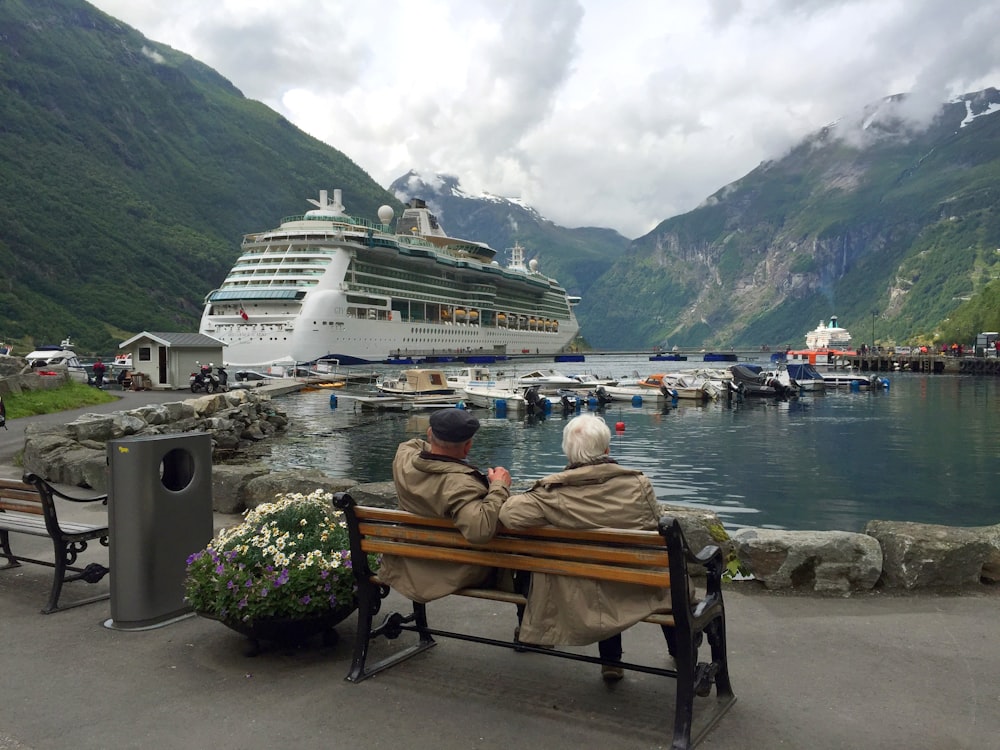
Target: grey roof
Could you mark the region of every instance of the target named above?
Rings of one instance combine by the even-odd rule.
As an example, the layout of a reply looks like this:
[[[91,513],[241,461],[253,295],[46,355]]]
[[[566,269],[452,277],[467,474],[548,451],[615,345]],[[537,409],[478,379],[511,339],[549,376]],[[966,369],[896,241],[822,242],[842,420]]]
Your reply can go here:
[[[209,336],[198,333],[168,332],[149,332],[145,331],[120,344],[118,348],[126,348],[142,338],[151,339],[166,347],[195,348],[217,348],[225,346],[224,342]]]

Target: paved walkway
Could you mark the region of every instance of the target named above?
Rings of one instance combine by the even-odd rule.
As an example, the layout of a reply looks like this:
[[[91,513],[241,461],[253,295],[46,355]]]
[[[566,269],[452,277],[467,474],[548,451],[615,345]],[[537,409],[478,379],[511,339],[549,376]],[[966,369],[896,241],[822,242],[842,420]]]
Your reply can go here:
[[[604,686],[597,667],[442,639],[438,647],[357,686],[345,682],[353,641],[354,616],[340,626],[341,642],[246,656],[248,641],[215,622],[193,617],[153,631],[125,632],[104,628],[112,607],[107,601],[49,615],[39,614],[51,581],[51,569],[29,565],[0,572],[0,622],[4,644],[0,670],[0,750],[143,748],[296,748],[336,747],[465,750],[472,748],[620,749],[669,747],[673,681],[631,672],[617,687]],[[739,701],[699,747],[711,750],[904,748],[908,750],[1000,750],[1000,588],[988,588],[960,596],[861,596],[839,599],[759,593],[753,584],[734,584],[726,591],[732,681]],[[485,634],[509,638],[514,616],[508,607],[456,597],[428,606],[432,624],[479,629]],[[625,633],[626,658],[639,661],[663,648],[657,628],[640,625]],[[41,539],[14,537],[15,548],[35,557],[52,553]],[[73,582],[63,590],[66,601],[107,586],[107,580],[93,586]],[[386,612],[402,603],[392,594]],[[696,724],[704,712],[696,705]]]

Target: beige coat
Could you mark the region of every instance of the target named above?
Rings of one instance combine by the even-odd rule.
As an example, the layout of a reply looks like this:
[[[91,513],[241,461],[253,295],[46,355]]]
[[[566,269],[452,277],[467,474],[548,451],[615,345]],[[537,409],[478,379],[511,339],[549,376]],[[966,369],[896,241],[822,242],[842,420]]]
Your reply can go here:
[[[537,481],[527,493],[511,496],[500,510],[500,522],[507,528],[520,529],[546,525],[575,529],[604,527],[623,529],[656,530],[659,508],[650,482],[641,472],[624,468],[608,459],[603,462],[568,469]],[[537,573],[532,575],[527,605],[519,636],[523,642],[542,645],[586,645],[609,637],[630,627],[655,611],[670,607],[669,589],[654,589],[637,585]]]
[[[412,439],[399,445],[393,464],[393,475],[400,509],[424,516],[450,518],[469,542],[478,543],[489,541],[497,533],[499,509],[509,495],[509,490],[500,480],[490,483],[483,473],[465,462],[431,454],[429,445],[421,439]],[[492,568],[435,561],[410,559],[385,555],[378,576],[400,593],[416,602],[426,602],[448,595],[461,588],[488,583],[493,573]]]

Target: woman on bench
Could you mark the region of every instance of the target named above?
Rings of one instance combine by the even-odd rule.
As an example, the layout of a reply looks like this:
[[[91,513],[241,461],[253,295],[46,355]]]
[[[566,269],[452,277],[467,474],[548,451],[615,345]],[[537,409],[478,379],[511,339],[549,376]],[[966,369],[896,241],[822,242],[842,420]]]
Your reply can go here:
[[[513,530],[548,525],[571,529],[606,528],[656,530],[660,511],[651,483],[641,471],[623,468],[610,458],[610,431],[603,419],[592,415],[581,415],[571,420],[563,430],[562,449],[569,462],[565,470],[536,481],[528,493],[511,496],[500,508],[500,523]],[[651,589],[640,585],[536,573],[532,575],[524,614],[518,636],[522,642],[538,645],[584,645],[599,641],[600,658],[620,662],[622,654],[621,632],[658,610],[670,610],[670,589]],[[623,667],[604,664],[601,677],[608,682],[616,682],[624,677]],[[663,626],[669,653],[674,656],[676,650],[673,629]]]

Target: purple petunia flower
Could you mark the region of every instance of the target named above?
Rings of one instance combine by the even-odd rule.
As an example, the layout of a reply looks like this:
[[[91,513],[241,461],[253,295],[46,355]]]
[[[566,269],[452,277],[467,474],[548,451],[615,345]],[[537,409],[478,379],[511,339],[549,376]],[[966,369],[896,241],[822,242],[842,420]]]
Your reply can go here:
[[[244,597],[244,598],[239,601],[237,605],[238,609],[242,609],[247,607],[248,603],[247,598]]]
[[[311,597],[309,595],[305,595],[299,599],[300,603],[304,605],[308,605],[311,601]]]

